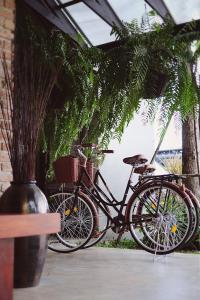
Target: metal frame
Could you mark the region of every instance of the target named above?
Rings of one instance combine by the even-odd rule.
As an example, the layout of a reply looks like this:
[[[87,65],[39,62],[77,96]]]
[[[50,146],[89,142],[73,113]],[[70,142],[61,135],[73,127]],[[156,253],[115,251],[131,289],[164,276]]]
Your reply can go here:
[[[62,14],[65,15],[65,18],[68,18],[72,23],[81,35],[85,41],[86,41],[88,45],[92,46],[92,43],[91,42],[82,30],[78,24],[74,19],[67,9],[60,8],[62,9],[57,11],[61,11]],[[55,1],[60,4],[59,5],[60,7],[61,5],[61,4],[60,0],[53,0]],[[81,1],[77,0],[76,0],[77,3]],[[56,11],[57,9],[57,7],[59,6],[56,6]],[[72,2],[74,2],[73,0]]]
[[[149,4],[149,7],[150,5],[152,9],[153,9],[164,19],[169,16],[173,21],[174,21],[170,13],[170,12],[167,7],[163,0],[145,0],[145,2]]]
[[[122,28],[123,24],[120,19],[111,6],[107,0],[72,0],[66,3],[61,3],[60,0],[36,0],[32,1],[28,0],[23,0],[26,4],[32,8],[59,29],[70,36],[71,38],[82,46],[87,44],[92,46],[91,42],[71,15],[67,9],[67,7],[74,5],[81,2],[86,5],[104,21],[111,26],[115,25],[120,28]],[[164,19],[169,17],[175,22],[169,10],[163,0],[144,0]],[[115,41],[103,45],[99,45],[99,48],[106,50],[116,47],[123,43],[123,41]],[[196,20],[192,31],[196,32],[200,32],[200,20]],[[179,25],[175,25],[174,30],[175,35],[181,31],[185,24],[181,24]],[[77,39],[80,34],[83,38],[83,40]]]
[[[98,205],[107,217],[111,222],[111,224],[115,224],[116,226],[121,225],[119,226],[124,226],[129,225],[125,221],[125,216],[123,212],[127,205],[126,202],[129,190],[131,189],[134,193],[141,187],[147,183],[151,182],[154,183],[154,176],[149,176],[144,178],[140,180],[133,186],[131,180],[135,167],[133,166],[125,189],[123,197],[121,201],[119,201],[115,198],[110,190],[107,185],[102,175],[98,169],[95,174],[94,183],[92,180],[84,166],[81,166],[81,169],[78,181],[76,185],[75,191],[75,195],[78,195],[81,187],[85,193]],[[114,217],[106,210],[105,206],[112,207],[117,214],[118,215]],[[85,175],[92,186],[92,189],[85,184],[82,179]],[[108,197],[99,185],[99,178],[103,186],[107,192],[109,196]],[[155,215],[157,214],[159,205],[159,201],[156,209],[152,209],[155,211]],[[159,181],[160,189],[162,188],[162,180]],[[150,216],[145,220],[147,221]]]
[[[124,27],[122,22],[113,9],[107,0],[83,0],[82,2],[84,3],[93,11],[102,19],[109,25],[112,27],[114,25],[120,28]]]
[[[77,31],[68,19],[64,17],[63,13],[60,11],[56,11],[55,8],[55,3],[50,0],[36,0],[32,1],[28,0],[23,0],[26,4],[32,8],[50,22],[62,31],[70,36],[73,40],[77,42],[78,31]]]
[[[121,28],[123,25],[123,24],[119,17],[114,10],[107,0],[72,0],[66,3],[59,3],[61,4],[57,6],[57,9],[62,9],[82,2],[83,3],[86,5],[102,19],[108,24],[111,26],[114,24],[119,27]]]

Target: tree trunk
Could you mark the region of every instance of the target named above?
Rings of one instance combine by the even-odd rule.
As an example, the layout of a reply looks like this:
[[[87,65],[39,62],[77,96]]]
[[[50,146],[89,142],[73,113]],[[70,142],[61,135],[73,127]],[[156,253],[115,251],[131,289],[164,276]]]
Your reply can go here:
[[[200,147],[198,117],[196,113],[191,113],[184,122],[182,128],[182,146],[183,150],[182,161],[182,170],[183,174],[194,174],[199,173],[199,151]],[[200,198],[200,191],[199,178],[195,178],[189,177],[185,180],[185,185],[195,194],[197,198]]]

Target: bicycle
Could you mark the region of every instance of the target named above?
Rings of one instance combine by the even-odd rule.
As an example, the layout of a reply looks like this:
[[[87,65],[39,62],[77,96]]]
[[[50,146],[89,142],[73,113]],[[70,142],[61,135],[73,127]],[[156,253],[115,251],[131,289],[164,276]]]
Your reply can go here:
[[[112,194],[99,170],[96,171],[94,182],[90,177],[86,169],[86,158],[82,151],[83,146],[76,146],[77,152],[83,163],[80,168],[79,178],[71,193],[59,193],[52,196],[50,206],[51,211],[56,211],[61,213],[61,232],[56,235],[56,239],[50,240],[48,245],[51,250],[59,252],[71,252],[85,247],[89,247],[100,241],[106,232],[110,228],[116,233],[122,234],[125,230],[129,230],[131,234],[138,244],[145,250],[151,253],[163,254],[167,254],[181,247],[190,237],[194,219],[192,213],[192,209],[193,205],[188,194],[175,184],[168,181],[162,177],[150,175],[140,177],[139,181],[133,186],[131,181],[133,173],[145,174],[152,173],[155,169],[150,165],[144,165],[148,160],[141,155],[138,155],[124,159],[125,163],[132,165],[132,168],[123,197],[122,201],[117,201]],[[108,207],[112,207],[118,215],[114,217],[110,214]],[[133,194],[127,203],[127,197],[129,189],[133,190]],[[102,224],[98,215],[100,210],[104,217],[104,221]],[[98,182],[100,179],[108,195],[103,191]],[[83,176],[91,183],[89,187],[84,183]],[[84,145],[92,149],[96,149],[95,145]],[[110,150],[104,150],[103,153],[110,153]]]
[[[188,237],[184,243],[183,246],[185,247],[189,245],[195,238],[199,230],[200,218],[200,213],[199,215],[200,209],[200,203],[199,201],[193,193],[192,191],[185,187],[185,186],[182,182],[184,180],[188,177],[200,177],[200,175],[198,174],[168,174],[166,175],[160,175],[159,178],[163,178],[163,179],[176,184],[178,188],[182,190],[187,194],[190,199],[190,202],[192,214],[192,225],[189,236]],[[181,184],[179,182],[181,181]]]

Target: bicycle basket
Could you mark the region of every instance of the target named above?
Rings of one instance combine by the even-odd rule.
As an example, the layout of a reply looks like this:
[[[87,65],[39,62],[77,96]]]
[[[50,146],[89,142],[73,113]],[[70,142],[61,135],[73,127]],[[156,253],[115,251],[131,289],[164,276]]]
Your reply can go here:
[[[53,167],[55,175],[56,181],[59,183],[76,183],[76,182],[78,179],[78,158],[76,158],[70,155],[61,157],[60,158],[53,162]]]
[[[83,174],[82,181],[89,189],[92,185],[91,181],[95,181],[94,180],[94,164],[93,162],[89,160],[88,162],[87,160],[86,166],[86,170],[88,174],[91,179],[90,181],[85,174]],[[81,168],[82,164],[81,159],[79,159],[79,175],[81,172]]]

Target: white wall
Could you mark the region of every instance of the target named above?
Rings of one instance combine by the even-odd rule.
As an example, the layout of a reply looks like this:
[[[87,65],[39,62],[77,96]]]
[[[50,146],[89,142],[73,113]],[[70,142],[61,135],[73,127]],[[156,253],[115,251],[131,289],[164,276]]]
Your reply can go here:
[[[114,150],[114,154],[106,154],[106,157],[100,169],[110,188],[116,198],[120,200],[122,198],[127,181],[131,170],[131,166],[123,163],[123,158],[128,156],[132,156],[138,154],[144,154],[150,160],[154,152],[154,130],[152,124],[146,124],[145,126],[140,115],[135,115],[134,119],[133,119],[125,130],[120,143],[116,140],[112,140],[108,148]]]
[[[139,154],[143,154],[150,160],[153,155],[154,151],[154,131],[153,126],[149,124],[145,125],[142,121],[142,117],[136,114],[134,118],[125,130],[120,143],[116,140],[112,140],[108,148],[114,150],[114,154],[107,154],[102,166],[101,166],[100,170],[114,196],[115,196],[118,201],[122,200],[124,192],[129,176],[131,170],[131,166],[123,163],[123,158],[134,155]],[[104,239],[110,240],[111,239],[116,239],[117,235],[110,229],[107,233]],[[122,238],[126,238],[131,239],[130,233],[125,233]],[[117,214],[115,212],[112,208],[111,212],[113,216]],[[138,176],[134,175],[134,180],[137,181]],[[130,190],[127,200],[132,193]]]
[[[123,163],[123,158],[128,156],[132,156],[138,154],[144,154],[150,161],[152,157],[159,141],[159,135],[156,129],[156,124],[152,125],[150,123],[144,124],[140,115],[135,115],[133,120],[125,130],[120,143],[116,140],[112,140],[108,148],[114,150],[114,154],[107,154],[102,166],[101,166],[100,170],[106,180],[110,189],[118,201],[122,199],[127,181],[131,170],[131,166]],[[179,148],[181,135],[179,131],[175,130],[175,125],[174,127],[173,121],[169,128],[162,145],[161,149],[166,147],[168,149],[175,147],[175,148]],[[155,174],[165,174],[166,172],[159,164],[155,163],[154,164],[157,170],[156,170]],[[116,234],[113,233],[110,228],[107,233],[105,239],[111,239],[116,238]],[[131,237],[129,233],[127,233],[122,237],[130,239]],[[134,177],[134,181],[137,181],[138,176],[136,174]],[[111,209],[112,215],[115,215],[115,212]],[[130,191],[128,198],[128,200],[132,192]]]

